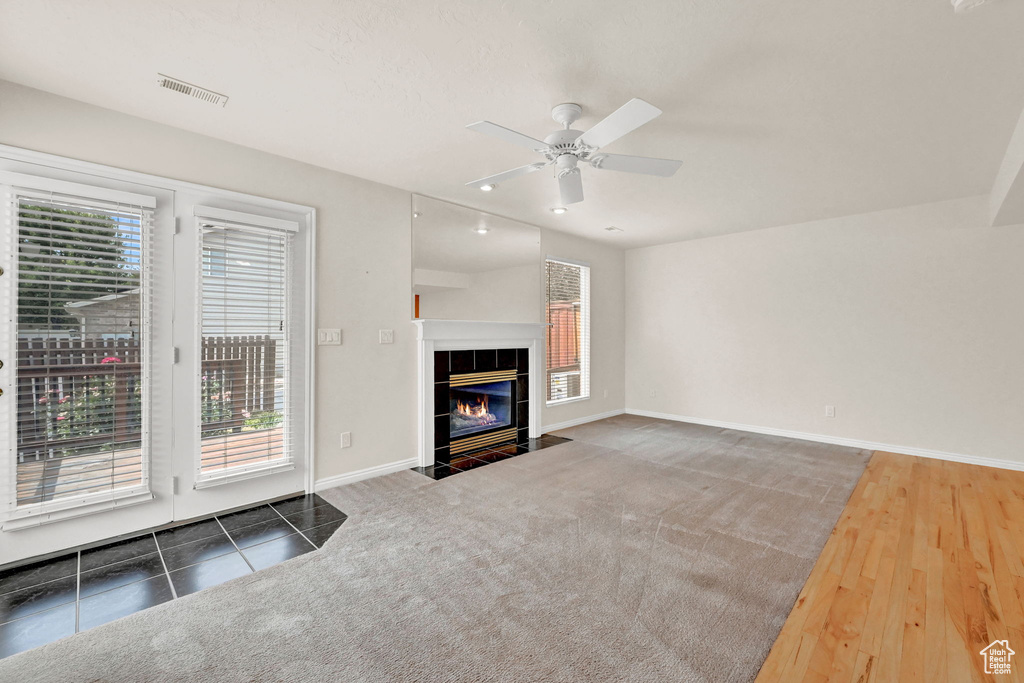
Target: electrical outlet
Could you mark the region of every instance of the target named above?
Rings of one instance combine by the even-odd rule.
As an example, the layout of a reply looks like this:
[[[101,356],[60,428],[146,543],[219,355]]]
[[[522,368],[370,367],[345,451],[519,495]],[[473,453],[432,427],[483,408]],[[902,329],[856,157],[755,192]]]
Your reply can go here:
[[[318,346],[337,345],[341,345],[341,329],[317,329],[317,342]]]
[[[828,418],[835,418],[835,407],[830,405],[825,405],[825,416]]]
[[[351,447],[351,432],[345,432],[341,434],[341,448]]]
[[[379,344],[392,344],[394,341],[394,331],[390,329],[380,329],[379,332]]]
[[[651,391],[650,389],[650,397],[655,398],[657,395],[657,391],[652,389]]]
[[[609,393],[608,389],[604,389],[603,392],[603,397],[608,399]]]

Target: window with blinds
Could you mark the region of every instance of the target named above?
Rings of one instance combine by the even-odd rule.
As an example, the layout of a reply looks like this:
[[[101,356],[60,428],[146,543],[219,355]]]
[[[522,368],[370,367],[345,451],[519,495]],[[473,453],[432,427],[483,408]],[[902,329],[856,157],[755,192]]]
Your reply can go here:
[[[18,511],[57,509],[145,492],[149,490],[149,367],[150,323],[149,290],[152,207],[101,199],[9,187],[7,218],[16,253],[15,272],[10,274],[15,304],[16,450],[13,495],[7,494],[8,505]]]
[[[288,231],[200,219],[200,345],[199,389],[201,446],[197,466],[197,484],[250,471],[289,464],[295,456],[289,440],[289,278],[293,233]]]
[[[589,286],[590,266],[550,259],[546,262],[546,320],[549,325],[547,332],[547,403],[552,403],[589,397],[590,389],[589,365],[590,353],[590,295]]]

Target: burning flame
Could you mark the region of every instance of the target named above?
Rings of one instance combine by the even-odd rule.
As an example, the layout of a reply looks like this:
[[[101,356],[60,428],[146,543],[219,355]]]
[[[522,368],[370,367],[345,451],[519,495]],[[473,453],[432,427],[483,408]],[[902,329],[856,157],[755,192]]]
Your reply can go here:
[[[473,418],[477,420],[482,424],[491,424],[497,422],[497,417],[488,412],[488,396],[477,396],[474,402],[465,402],[461,400],[457,400],[457,412],[465,416]]]

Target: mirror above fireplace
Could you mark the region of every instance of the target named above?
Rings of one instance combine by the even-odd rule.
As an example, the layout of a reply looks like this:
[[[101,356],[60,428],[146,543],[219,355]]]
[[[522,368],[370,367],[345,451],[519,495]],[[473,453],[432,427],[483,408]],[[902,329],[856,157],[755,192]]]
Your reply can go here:
[[[541,322],[541,262],[540,231],[537,227],[420,195],[413,195],[412,206],[413,278],[413,317],[427,319],[509,322]]]

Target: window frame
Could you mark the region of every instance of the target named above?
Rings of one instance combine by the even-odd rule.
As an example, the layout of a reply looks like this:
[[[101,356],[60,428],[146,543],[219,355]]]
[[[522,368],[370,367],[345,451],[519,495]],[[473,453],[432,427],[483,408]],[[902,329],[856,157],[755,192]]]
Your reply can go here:
[[[196,240],[195,334],[194,343],[194,375],[196,379],[193,393],[196,407],[194,412],[197,449],[194,453],[195,472],[193,486],[197,490],[294,469],[296,465],[292,434],[295,430],[292,422],[293,382],[300,381],[304,387],[312,382],[308,377],[294,377],[291,366],[295,354],[292,323],[295,310],[292,264],[295,247],[290,240],[290,233],[299,233],[300,225],[294,221],[195,204],[193,210]],[[223,473],[207,474],[202,473],[202,457],[203,427],[201,411],[202,374],[203,282],[202,264],[203,256],[203,225],[209,222],[223,228],[235,227],[285,235],[284,264],[286,271],[284,283],[285,308],[284,313],[284,347],[281,351],[284,361],[284,414],[282,425],[285,457],[278,461],[251,464],[229,469]],[[307,344],[312,335],[307,332]]]
[[[544,318],[547,325],[551,325],[548,309],[550,302],[550,286],[548,270],[548,263],[552,262],[580,268],[580,300],[582,325],[580,335],[580,395],[550,400],[550,376],[548,362],[550,355],[550,334],[545,335],[544,396],[545,406],[555,406],[590,400],[591,396],[590,358],[592,293],[591,292],[591,265],[587,262],[566,258],[547,255],[544,260]]]
[[[17,384],[9,385],[10,399],[0,413],[0,425],[8,436],[7,444],[0,444],[6,460],[0,468],[0,520],[4,531],[38,524],[40,520],[53,521],[151,500],[155,497],[152,475],[152,431],[148,425],[153,413],[153,338],[151,250],[154,244],[153,217],[158,205],[158,197],[104,186],[0,169],[0,200],[3,204],[10,236],[8,269],[0,286],[0,308],[4,309],[11,324],[0,340],[0,350],[12,381],[18,380],[18,318],[20,262],[18,244],[20,213],[16,205],[21,197],[33,197],[45,201],[48,195],[77,200],[139,207],[142,218],[140,229],[140,303],[140,376],[142,382],[140,449],[140,483],[115,489],[94,491],[19,506],[16,491],[18,473],[18,393]]]

